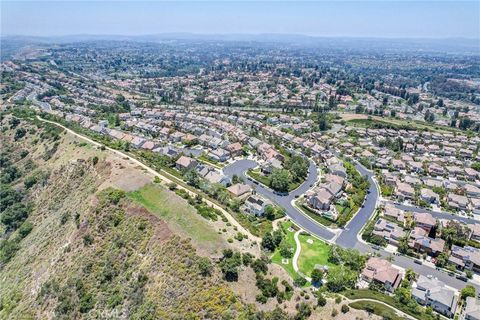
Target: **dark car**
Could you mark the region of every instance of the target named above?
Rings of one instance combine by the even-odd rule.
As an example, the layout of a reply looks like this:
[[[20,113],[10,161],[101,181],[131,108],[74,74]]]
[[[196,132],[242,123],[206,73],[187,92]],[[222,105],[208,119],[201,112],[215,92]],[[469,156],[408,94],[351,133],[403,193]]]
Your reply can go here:
[[[420,260],[416,259],[414,259],[414,263],[421,265],[424,263]]]
[[[468,281],[468,278],[464,276],[458,275],[457,274],[456,279],[466,282]]]

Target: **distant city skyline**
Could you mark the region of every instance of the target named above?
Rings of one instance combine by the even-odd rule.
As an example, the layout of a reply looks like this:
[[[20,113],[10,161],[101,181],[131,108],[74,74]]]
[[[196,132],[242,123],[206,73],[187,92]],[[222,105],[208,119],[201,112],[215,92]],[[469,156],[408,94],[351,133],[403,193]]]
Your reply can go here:
[[[1,1],[1,35],[60,36],[81,34],[100,35],[141,35],[169,33],[222,34],[297,34],[324,37],[430,38],[480,38],[480,1],[312,1],[306,2],[246,1],[242,2],[226,1],[149,1],[145,2],[121,1]]]

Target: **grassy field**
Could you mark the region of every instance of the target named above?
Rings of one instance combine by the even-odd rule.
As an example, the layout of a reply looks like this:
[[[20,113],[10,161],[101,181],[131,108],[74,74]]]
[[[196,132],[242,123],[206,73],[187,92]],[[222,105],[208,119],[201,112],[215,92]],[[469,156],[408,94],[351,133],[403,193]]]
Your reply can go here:
[[[334,227],[334,222],[310,210],[304,206],[303,205],[301,200],[297,200],[295,203],[298,208],[305,214],[317,222],[323,225],[330,227]]]
[[[459,129],[438,125],[412,120],[385,118],[375,116],[371,116],[370,119],[366,116],[363,118],[350,119],[346,121],[348,124],[353,125],[364,127],[382,127],[394,129],[421,130],[440,132],[444,133],[447,132],[458,132]]]
[[[172,192],[170,192],[162,187],[154,184],[149,184],[138,190],[128,193],[128,197],[137,203],[143,206],[152,213],[158,216],[168,224],[170,228],[191,238],[196,243],[203,246],[212,247],[219,245],[223,242],[221,238],[216,231],[206,220],[196,213],[196,210],[183,199]]]
[[[294,279],[298,276],[296,272],[294,271],[292,261],[293,258],[288,259],[288,264],[283,264],[282,261],[283,257],[280,255],[280,251],[276,250],[272,257],[272,262],[277,264],[284,268],[289,274],[292,278],[293,279]],[[294,252],[295,252],[296,244],[295,245],[294,235],[295,231],[288,231],[287,229],[291,227],[293,223],[289,221],[281,223],[281,227],[286,231],[286,239],[290,245],[294,248]]]
[[[311,236],[304,235],[300,234],[299,239],[301,246],[301,253],[298,260],[298,266],[300,271],[309,276],[316,265],[325,265],[330,268],[334,268],[337,266],[327,261],[328,259],[329,245]],[[306,241],[310,239],[314,242],[311,244]]]
[[[355,309],[368,311],[366,312],[371,313],[372,313],[381,317],[384,319],[397,320],[401,320],[405,319],[399,316],[398,316],[394,309],[388,307],[382,304],[375,302],[367,301],[363,302],[361,301],[357,301],[359,302],[354,302],[349,304],[350,307]]]

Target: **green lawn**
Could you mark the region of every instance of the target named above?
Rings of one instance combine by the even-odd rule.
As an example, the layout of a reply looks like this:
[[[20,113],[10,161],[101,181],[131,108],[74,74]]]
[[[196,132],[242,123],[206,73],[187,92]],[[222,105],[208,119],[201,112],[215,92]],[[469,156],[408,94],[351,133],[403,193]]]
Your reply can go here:
[[[270,184],[270,178],[267,176],[263,175],[260,171],[261,170],[249,170],[247,171],[247,175],[248,175],[255,180],[267,186],[271,185]]]
[[[328,259],[329,245],[324,242],[317,239],[311,236],[300,234],[299,239],[301,246],[301,252],[298,261],[298,266],[300,271],[306,275],[310,275],[316,264],[323,266],[325,265],[331,268],[336,268],[337,266],[329,262],[328,263]],[[314,242],[310,245],[306,240],[310,239]]]
[[[135,191],[128,193],[128,197],[137,203],[145,207],[150,212],[165,221],[173,231],[178,232],[190,238],[198,244],[212,248],[223,243],[222,239],[215,229],[202,217],[197,213],[195,208],[189,205],[185,200],[161,186],[154,184],[149,184]]]
[[[292,261],[293,257],[288,259],[288,264],[283,264],[282,261],[283,257],[280,254],[279,250],[276,250],[273,255],[271,259],[272,259],[272,262],[277,264],[284,268],[292,278],[294,280],[297,276],[298,278],[298,274],[294,271]],[[296,249],[295,239],[294,241],[294,235],[295,231],[288,231],[287,229],[293,225],[293,223],[289,221],[281,223],[281,227],[285,230],[286,234],[286,239],[290,245],[294,248],[294,253]]]
[[[255,180],[267,186],[270,186],[270,178],[268,175],[264,175],[259,169],[253,170],[248,170],[246,174]],[[289,183],[288,189],[288,193],[298,188],[303,182],[304,181],[300,182],[293,182]]]
[[[219,168],[223,168],[225,166],[224,164],[213,160],[209,158],[204,155],[202,155],[196,159],[198,160],[205,163]]]
[[[298,208],[305,214],[317,222],[325,226],[331,227],[335,227],[334,222],[310,210],[302,204],[302,200],[297,200],[295,203]]]
[[[371,313],[372,313],[381,317],[384,319],[397,320],[401,320],[405,319],[399,316],[398,316],[395,310],[391,308],[376,302],[366,301],[357,301],[359,302],[354,302],[349,304],[350,307],[355,309],[368,311],[366,312]]]

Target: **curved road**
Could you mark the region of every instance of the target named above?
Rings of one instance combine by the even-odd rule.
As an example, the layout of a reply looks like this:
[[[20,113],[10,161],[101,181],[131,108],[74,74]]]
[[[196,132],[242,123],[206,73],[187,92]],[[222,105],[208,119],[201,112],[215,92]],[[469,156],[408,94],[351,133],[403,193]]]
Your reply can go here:
[[[360,240],[359,235],[363,227],[372,217],[376,208],[379,196],[379,191],[378,186],[374,180],[374,173],[366,168],[358,162],[354,162],[356,168],[362,176],[367,176],[370,183],[369,192],[362,207],[339,234],[337,238],[335,233],[311,219],[291,204],[295,197],[304,194],[317,181],[318,175],[317,169],[314,162],[310,159],[309,173],[307,179],[300,187],[286,195],[281,195],[262,185],[249,180],[246,175],[246,171],[258,166],[256,161],[244,159],[235,162],[223,168],[223,173],[231,178],[235,175],[244,177],[245,183],[255,187],[255,189],[258,193],[284,208],[289,218],[305,230],[326,241],[335,243],[343,247],[356,249],[363,253],[375,253],[380,255],[385,258],[392,257],[391,253],[384,250],[374,250],[372,246]],[[466,283],[430,266],[416,264],[412,258],[405,256],[393,256],[392,263],[404,269],[411,268],[418,274],[434,276],[449,286],[457,289],[461,289],[465,287]],[[422,209],[412,208],[403,208],[415,211],[422,211]],[[447,214],[436,212],[437,216],[447,216]],[[480,288],[477,284],[468,282],[476,287],[478,292]]]
[[[301,212],[292,205],[292,201],[295,200],[295,196],[299,196],[303,194],[317,181],[318,175],[317,168],[313,161],[310,160],[309,172],[306,181],[295,190],[285,195],[279,194],[261,184],[250,181],[246,175],[247,170],[258,166],[257,162],[252,160],[244,159],[243,160],[239,160],[223,168],[223,173],[231,178],[234,175],[240,176],[244,178],[246,184],[253,186],[258,193],[282,207],[286,210],[287,215],[305,230],[314,234],[323,239],[330,241],[334,238],[335,234],[323,226],[317,223]]]

